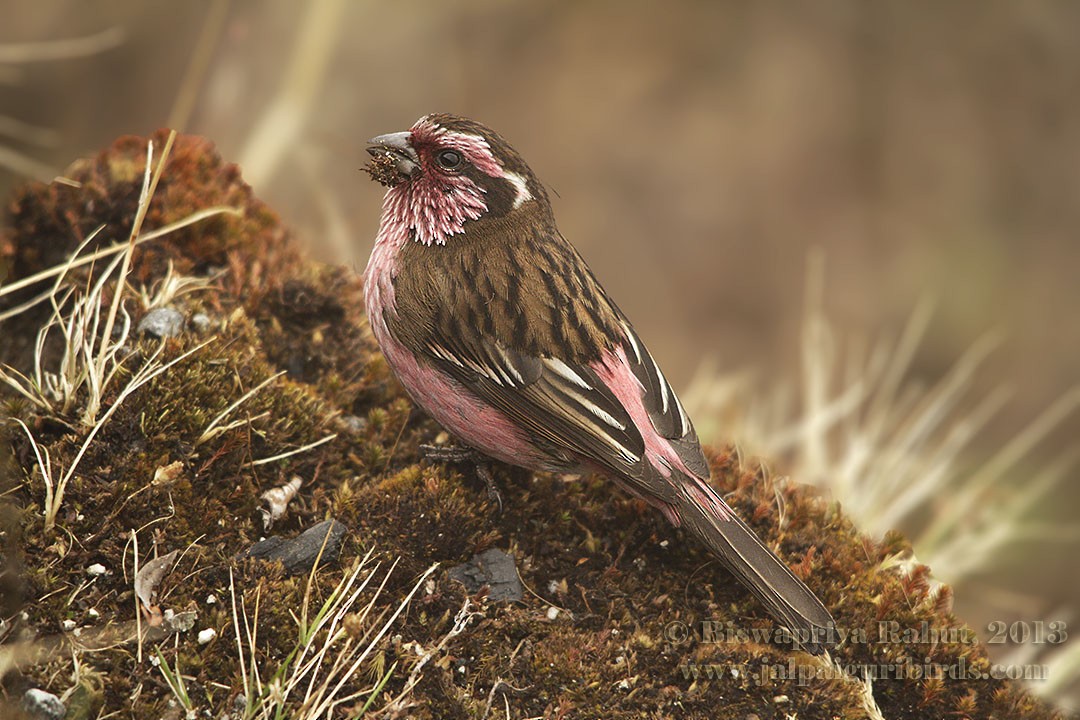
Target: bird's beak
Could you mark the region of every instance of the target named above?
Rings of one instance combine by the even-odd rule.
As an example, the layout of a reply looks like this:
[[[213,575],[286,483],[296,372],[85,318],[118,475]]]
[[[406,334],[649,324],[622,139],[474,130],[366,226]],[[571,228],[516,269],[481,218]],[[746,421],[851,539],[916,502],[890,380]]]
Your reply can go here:
[[[411,134],[407,131],[380,135],[369,140],[368,153],[374,158],[388,157],[392,159],[397,170],[404,178],[408,178],[419,166],[419,159],[410,142]]]

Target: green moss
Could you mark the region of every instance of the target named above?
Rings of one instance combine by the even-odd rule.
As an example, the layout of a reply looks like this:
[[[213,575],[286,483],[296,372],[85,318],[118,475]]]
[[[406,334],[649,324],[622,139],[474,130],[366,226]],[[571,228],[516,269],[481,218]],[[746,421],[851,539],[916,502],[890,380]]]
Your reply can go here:
[[[198,646],[191,631],[160,644],[166,660],[184,671],[195,706],[216,716],[231,708],[241,687],[231,607],[230,581],[250,621],[259,609],[254,655],[264,681],[290,662],[308,578],[287,577],[280,566],[236,558],[238,553],[263,535],[259,493],[299,475],[304,485],[272,532],[290,536],[330,516],[353,531],[338,560],[315,574],[308,601],[313,613],[326,600],[352,560],[373,547],[384,568],[399,560],[365,625],[354,617],[350,632],[361,633],[392,609],[433,561],[443,564],[364,667],[345,685],[346,692],[368,688],[395,662],[383,699],[399,694],[420,657],[448,634],[466,595],[444,570],[493,545],[513,552],[527,593],[521,602],[501,606],[473,596],[471,624],[425,665],[408,713],[418,718],[479,717],[501,713],[504,693],[514,717],[737,717],[862,718],[861,684],[841,677],[769,678],[767,673],[824,672],[816,660],[765,640],[726,639],[726,629],[768,633],[777,626],[717,562],[645,506],[596,476],[573,481],[497,467],[503,510],[499,513],[471,468],[428,466],[417,453],[440,432],[403,397],[373,342],[363,314],[361,284],[355,273],[304,260],[274,216],[202,138],[179,137],[145,227],[160,227],[208,205],[244,207],[244,217],[219,217],[139,247],[131,280],[136,286],[158,280],[171,262],[180,275],[215,275],[208,290],[178,298],[178,310],[212,315],[214,341],[130,396],[114,413],[80,462],[53,533],[44,533],[41,515],[44,487],[25,436],[13,421],[0,425],[0,466],[9,482],[2,507],[5,618],[18,606],[28,615],[5,640],[35,636],[42,651],[3,679],[2,696],[13,700],[30,684],[63,693],[74,671],[63,620],[76,621],[86,638],[119,632],[107,649],[77,654],[91,710],[134,717],[167,717],[173,697],[159,672],[121,630],[134,620],[131,531],[138,533],[141,560],[180,548],[179,561],[157,589],[159,606],[199,611],[198,628],[215,628],[217,640]],[[868,640],[843,642],[834,653],[840,664],[963,665],[979,672],[989,666],[983,647],[973,643],[876,643],[883,621],[904,628],[960,629],[945,592],[932,592],[925,567],[906,573],[885,567],[911,550],[897,534],[876,542],[861,536],[842,512],[797,485],[777,486],[729,450],[711,451],[714,482],[738,511],[814,587],[844,630]],[[86,234],[105,222],[101,243],[127,237],[144,168],[145,140],[128,138],[68,171],[83,187],[32,184],[16,193],[0,243],[4,263],[19,278],[62,260]],[[886,717],[1050,718],[1054,714],[1008,680],[877,680],[873,692]],[[35,412],[29,402],[0,396],[4,413],[24,420],[59,468],[71,464],[86,433]],[[10,321],[0,359],[24,369],[42,313],[29,312]],[[221,419],[225,431],[203,437],[211,422],[246,393],[282,370],[286,372]],[[167,362],[208,339],[188,333],[167,343],[162,359]],[[335,434],[336,439],[274,462],[258,463]],[[110,573],[89,580],[86,567],[102,563]],[[672,641],[673,622],[689,629],[687,638]],[[778,528],[777,492],[784,508],[784,525]],[[141,340],[142,358],[157,346]]]

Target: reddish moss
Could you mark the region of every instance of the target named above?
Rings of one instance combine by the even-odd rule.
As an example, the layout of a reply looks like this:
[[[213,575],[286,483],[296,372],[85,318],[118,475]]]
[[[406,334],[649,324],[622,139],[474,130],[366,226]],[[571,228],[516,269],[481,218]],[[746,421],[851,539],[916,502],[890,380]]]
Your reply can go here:
[[[243,182],[237,165],[223,162],[211,142],[198,136],[178,135],[143,224],[144,233],[186,218],[196,211],[216,206],[228,206],[242,210],[242,216],[223,215],[173,233],[165,243],[148,242],[137,252],[132,274],[133,281],[144,284],[163,275],[169,260],[180,275],[196,275],[211,267],[229,265],[231,255],[238,252],[247,256],[244,291],[259,289],[265,281],[281,277],[281,268],[297,262],[297,252],[275,213],[254,197],[250,187]],[[126,240],[135,218],[145,169],[148,138],[124,136],[94,158],[73,163],[63,176],[76,184],[31,182],[16,191],[8,207],[9,220],[0,242],[12,278],[20,278],[64,262],[77,245],[103,225],[90,248]],[[155,152],[151,170],[155,169],[169,131],[160,130],[151,136]]]

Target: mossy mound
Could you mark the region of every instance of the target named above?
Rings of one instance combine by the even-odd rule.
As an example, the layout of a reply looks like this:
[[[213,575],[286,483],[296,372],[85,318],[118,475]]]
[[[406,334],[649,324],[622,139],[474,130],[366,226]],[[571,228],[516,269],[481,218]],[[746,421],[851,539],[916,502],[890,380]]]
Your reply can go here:
[[[202,314],[210,323],[166,340],[134,339],[122,373],[132,372],[163,343],[162,363],[208,343],[123,399],[80,456],[88,429],[48,413],[11,391],[1,391],[0,468],[4,473],[3,641],[9,651],[1,696],[12,708],[30,686],[69,695],[69,713],[182,718],[176,694],[151,657],[182,669],[191,705],[203,717],[235,717],[244,682],[230,597],[243,598],[243,618],[258,604],[257,641],[247,657],[269,678],[297,645],[297,620],[306,597],[318,608],[355,559],[372,548],[379,559],[399,562],[374,602],[374,616],[391,612],[432,562],[442,563],[370,657],[340,688],[342,695],[369,688],[392,667],[372,710],[399,694],[422,661],[418,682],[394,712],[424,718],[501,716],[596,717],[869,718],[864,683],[773,638],[776,625],[724,569],[650,510],[595,476],[574,481],[497,467],[504,509],[499,512],[471,470],[428,465],[419,459],[420,444],[435,442],[441,430],[408,402],[376,350],[364,318],[360,279],[353,272],[308,262],[275,217],[203,139],[179,136],[151,204],[143,233],[219,204],[239,208],[138,246],[124,305],[137,321],[143,312],[135,291],[173,274],[204,279],[203,286],[171,301],[187,320]],[[895,562],[911,553],[901,537],[867,540],[839,511],[801,487],[775,482],[728,450],[710,452],[714,481],[735,507],[817,591],[848,638],[832,653],[839,666],[891,667],[903,674],[938,665],[945,676],[874,680],[872,695],[885,718],[1055,718],[1013,681],[981,677],[993,671],[984,651],[950,612],[948,589],[931,591],[927,568]],[[69,184],[32,184],[17,192],[0,238],[0,276],[11,282],[64,261],[101,224],[95,246],[125,239],[135,217],[147,140],[126,137],[94,159],[72,165]],[[291,536],[331,516],[353,531],[339,554],[308,579],[238,555],[264,534],[260,494],[298,475],[304,483],[272,533]],[[216,638],[200,645],[193,630],[143,642],[142,661],[134,637],[133,534],[138,537],[140,561],[180,549],[179,560],[157,590],[161,607],[198,612],[196,628],[216,630]],[[467,592],[445,572],[491,546],[511,552],[528,593],[520,603],[494,603],[481,592],[469,599],[473,615],[463,631],[448,637]],[[36,334],[49,312],[38,307],[5,322],[0,360],[28,373]],[[79,463],[51,532],[41,522],[45,483],[19,418],[58,470]],[[85,286],[94,270],[71,272],[68,282]],[[104,408],[119,400],[123,377],[104,398]],[[337,710],[337,717],[361,710],[364,697]]]

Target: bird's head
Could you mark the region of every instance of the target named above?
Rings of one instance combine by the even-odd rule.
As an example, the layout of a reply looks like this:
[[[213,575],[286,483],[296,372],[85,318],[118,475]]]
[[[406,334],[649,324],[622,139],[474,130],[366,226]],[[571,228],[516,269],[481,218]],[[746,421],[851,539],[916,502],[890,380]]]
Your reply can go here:
[[[368,151],[372,158],[365,170],[377,181],[389,188],[384,206],[383,228],[405,230],[416,240],[425,244],[444,244],[448,237],[465,231],[465,223],[485,217],[496,218],[536,205],[544,212],[549,207],[546,192],[519,154],[498,134],[478,122],[447,114],[431,114],[421,118],[407,131],[380,135],[370,140]]]

